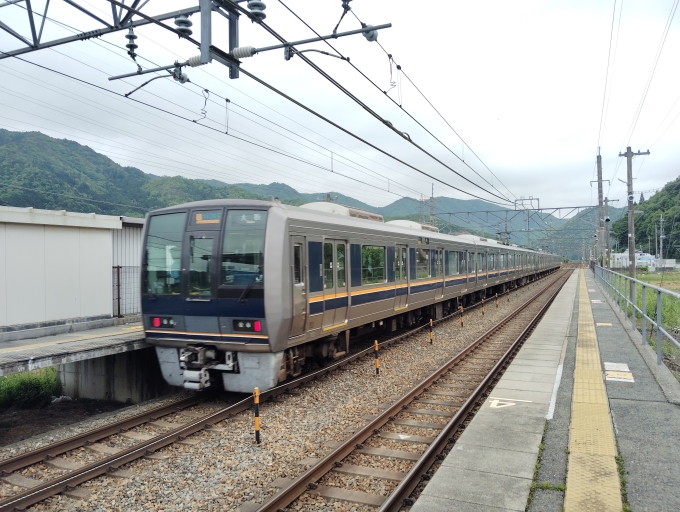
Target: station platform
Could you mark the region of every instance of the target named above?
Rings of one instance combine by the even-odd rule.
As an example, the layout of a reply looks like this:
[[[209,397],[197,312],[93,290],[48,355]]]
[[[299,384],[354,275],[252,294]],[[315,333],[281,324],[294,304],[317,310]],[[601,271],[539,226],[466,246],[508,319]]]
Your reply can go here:
[[[140,323],[133,323],[88,330],[47,336],[35,338],[0,342],[0,376],[41,368],[66,364],[113,355],[145,348],[149,346],[145,341],[145,335]]]
[[[634,510],[680,510],[680,445],[677,441],[680,430],[680,385],[665,366],[657,367],[651,347],[641,344],[640,338],[613,308],[595,282],[591,271],[579,269],[573,273],[541,321],[427,485],[412,508],[412,512],[462,511],[471,512],[510,510],[516,511],[567,512],[587,510],[622,511],[625,502]],[[625,485],[618,476],[621,471],[625,476]]]

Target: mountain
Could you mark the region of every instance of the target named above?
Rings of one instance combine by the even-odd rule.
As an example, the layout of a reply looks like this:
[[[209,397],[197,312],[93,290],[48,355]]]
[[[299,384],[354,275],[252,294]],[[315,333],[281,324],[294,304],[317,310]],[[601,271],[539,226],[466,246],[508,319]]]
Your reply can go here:
[[[14,132],[0,129],[0,203],[5,205],[115,215],[142,216],[150,210],[190,201],[219,198],[266,199],[270,196],[278,197],[286,204],[299,205],[310,202],[324,201],[329,195],[334,202],[379,213],[387,219],[403,218],[428,222],[430,214],[430,202],[406,198],[401,198],[384,207],[376,207],[337,192],[302,193],[283,183],[257,184],[246,183],[229,184],[216,180],[198,180],[149,174],[133,167],[124,167],[88,147],[70,140],[53,138],[37,132]],[[507,209],[479,200],[463,200],[446,197],[434,197],[435,224],[443,231],[455,233],[469,232],[495,238],[506,230],[506,219],[511,242],[522,244],[526,242],[526,212]],[[539,231],[546,221],[554,227],[567,222],[549,215],[534,213],[528,227],[533,231]]]
[[[598,213],[598,208],[587,208],[557,226],[553,224],[549,230],[542,231],[540,235],[536,237],[536,247],[547,247],[549,251],[562,255],[572,260],[580,260],[582,256],[582,249],[584,245],[588,252],[593,245]],[[625,208],[616,208],[609,205],[610,226],[625,214]],[[609,237],[613,240],[613,233]]]
[[[233,185],[214,188],[200,180],[193,180],[180,177],[160,177],[145,173],[133,167],[123,167],[86,146],[68,140],[52,138],[37,132],[13,132],[0,129],[0,203],[12,206],[99,213],[113,215],[143,216],[147,211],[183,202],[214,198],[241,198],[264,199],[260,195],[252,193]]]
[[[636,248],[656,255],[655,246],[655,235],[660,234],[660,219],[662,214],[664,219],[664,234],[665,238],[663,242],[664,250],[663,258],[680,259],[680,177],[665,185],[664,188],[648,199],[635,205],[635,210],[645,212],[635,215]],[[611,236],[612,242],[618,241],[618,252],[625,251],[628,245],[628,225],[627,215],[613,223]]]

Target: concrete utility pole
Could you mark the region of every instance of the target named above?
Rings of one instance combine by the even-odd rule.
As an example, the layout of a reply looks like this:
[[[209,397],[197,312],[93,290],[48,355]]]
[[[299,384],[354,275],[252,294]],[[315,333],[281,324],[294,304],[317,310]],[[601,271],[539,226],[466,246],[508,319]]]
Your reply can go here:
[[[605,220],[605,262],[604,264],[605,268],[611,268],[611,260],[610,237],[609,222]],[[605,219],[609,219],[608,208],[609,202],[608,198],[605,198]]]
[[[599,149],[598,147],[597,164],[598,196],[598,248],[601,259],[600,264],[604,265],[605,254],[604,251],[604,226],[603,203],[603,191],[602,168],[602,161]]]
[[[661,261],[661,265],[663,269],[663,239],[665,238],[663,230],[663,215],[662,213],[660,219],[659,240],[659,244],[660,248],[659,253],[659,257]]]
[[[628,215],[628,227],[629,269],[629,274],[631,278],[635,278],[636,274],[635,261],[635,241],[634,218],[634,195],[633,188],[632,165],[633,156],[645,155],[649,155],[650,151],[633,153],[630,146],[628,146],[626,152],[618,154],[621,157],[626,157],[627,161],[627,185]],[[631,280],[631,296],[633,296],[633,290],[634,284]]]
[[[434,226],[434,186],[432,183],[432,191],[430,199],[430,225]]]

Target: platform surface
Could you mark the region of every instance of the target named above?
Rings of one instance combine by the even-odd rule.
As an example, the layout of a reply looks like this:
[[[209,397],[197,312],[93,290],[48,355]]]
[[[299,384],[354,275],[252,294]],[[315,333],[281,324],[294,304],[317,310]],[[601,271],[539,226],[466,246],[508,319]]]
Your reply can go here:
[[[124,325],[107,327],[30,339],[0,342],[0,376],[41,368],[116,354],[148,347],[141,324],[126,324]]]
[[[556,298],[530,337],[525,343],[507,370],[426,487],[413,507],[411,512],[525,510],[527,503],[546,419],[553,407],[561,369],[561,361],[570,323],[573,303],[578,283],[578,272],[574,272]]]
[[[620,482],[614,456],[626,467],[626,500],[634,511],[680,510],[680,385],[664,366],[656,367],[653,349],[643,344],[639,335],[616,307],[602,292],[590,270],[578,271],[573,274],[545,316],[424,490],[413,508],[413,512],[527,510],[531,512],[558,512],[576,510],[622,510]],[[608,498],[606,506],[587,507],[587,499],[602,500],[606,493]],[[537,486],[531,494],[540,442],[543,448],[535,482]]]

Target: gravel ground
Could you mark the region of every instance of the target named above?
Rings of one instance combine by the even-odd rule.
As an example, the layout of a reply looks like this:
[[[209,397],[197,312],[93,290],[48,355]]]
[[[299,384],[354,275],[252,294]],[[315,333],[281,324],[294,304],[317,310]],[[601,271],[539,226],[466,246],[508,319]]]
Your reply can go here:
[[[294,478],[306,470],[298,463],[308,457],[322,457],[331,450],[323,443],[344,440],[348,435],[346,430],[366,424],[362,416],[381,413],[379,406],[395,395],[401,395],[410,389],[414,381],[419,381],[456,354],[537,290],[533,287],[512,296],[510,302],[500,301],[500,308],[488,307],[484,317],[479,310],[466,312],[464,329],[457,318],[435,327],[435,342],[431,346],[426,330],[398,344],[380,349],[381,374],[375,377],[373,358],[365,358],[350,364],[322,379],[309,384],[275,402],[267,402],[261,406],[262,444],[254,444],[252,413],[243,413],[236,418],[218,424],[219,430],[203,431],[190,437],[199,441],[197,446],[172,445],[160,451],[170,459],[160,461],[141,459],[122,467],[137,475],[131,479],[100,477],[79,486],[92,492],[88,499],[81,501],[57,495],[31,508],[37,510],[233,510],[245,502],[263,502],[278,490],[270,485],[277,477]],[[332,510],[361,511],[369,508],[328,501],[308,493],[295,503],[293,510]],[[408,471],[413,462],[353,454],[345,462],[351,464],[370,465],[396,471]],[[376,480],[332,473],[320,483],[339,485],[352,479],[352,489],[376,493]],[[379,446],[405,451],[419,452],[426,448],[423,444],[398,442],[382,439]],[[447,418],[401,413],[400,417],[443,424]],[[52,432],[40,442],[50,442],[73,434],[75,426],[61,433]],[[398,431],[418,435],[436,435],[438,431],[400,427]],[[426,408],[452,411],[456,408],[427,404]],[[393,488],[394,483],[379,481],[385,493]],[[82,431],[94,428],[92,422],[84,422],[78,426]],[[99,420],[99,426],[114,418],[108,416]],[[447,399],[439,395],[430,395],[426,398]]]
[[[89,431],[115,422],[123,418],[130,417],[148,410],[181,400],[189,396],[189,392],[182,392],[176,394],[151,400],[146,402],[91,417],[86,420],[47,432],[43,434],[0,448],[0,461],[4,460],[51,443]]]

